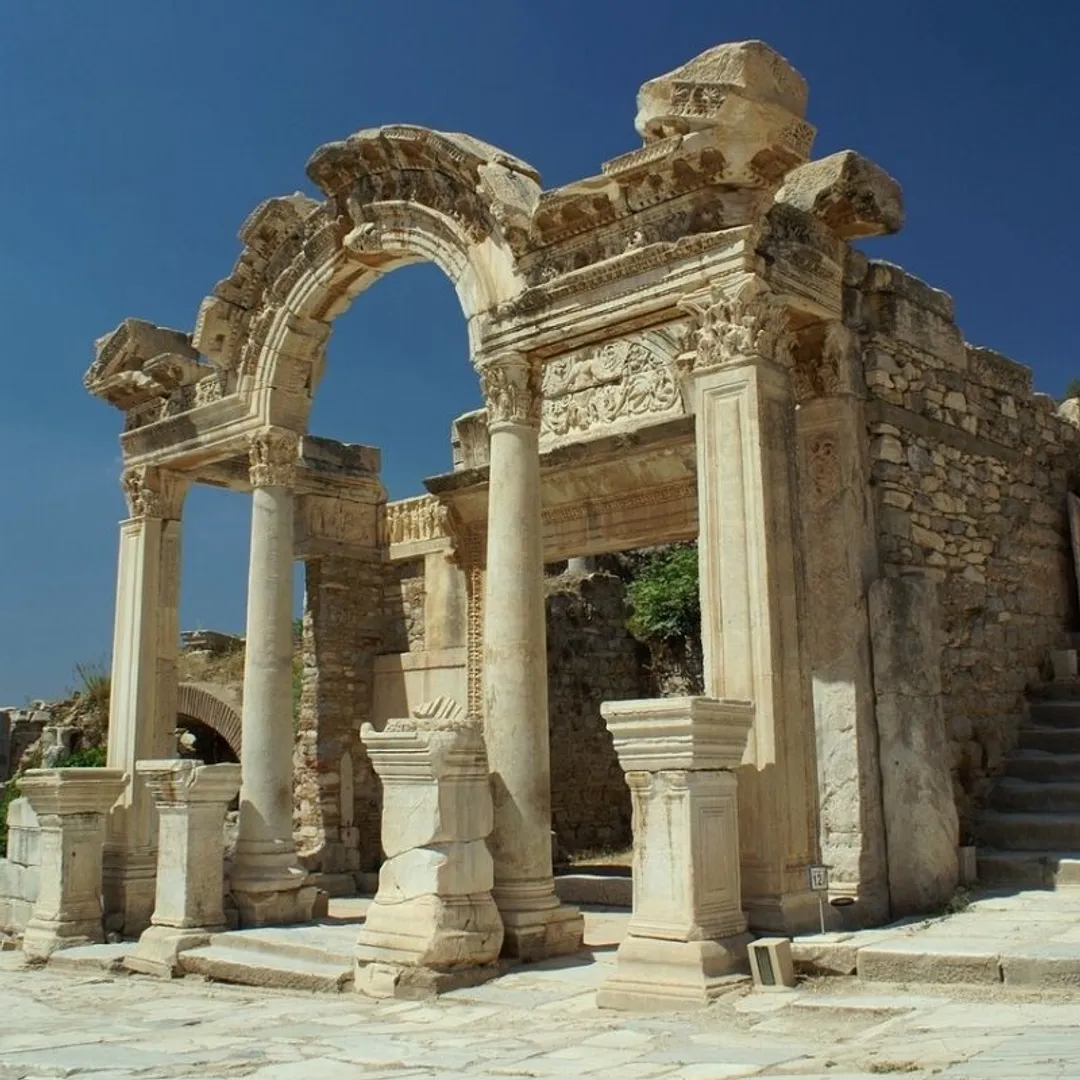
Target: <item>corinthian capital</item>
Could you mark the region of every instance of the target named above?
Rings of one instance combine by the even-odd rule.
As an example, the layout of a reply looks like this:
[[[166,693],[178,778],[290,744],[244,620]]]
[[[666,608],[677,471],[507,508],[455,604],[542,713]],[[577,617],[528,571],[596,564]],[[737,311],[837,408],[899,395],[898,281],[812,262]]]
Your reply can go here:
[[[508,426],[539,427],[542,401],[540,364],[520,354],[510,354],[484,363],[479,369],[481,388],[486,404],[489,432]]]
[[[715,285],[707,297],[687,299],[682,306],[690,311],[696,322],[695,348],[692,367],[694,371],[706,370],[736,361],[752,359],[763,359],[787,366],[790,362],[794,343],[789,327],[786,305],[758,277],[746,278],[732,293]]]
[[[180,520],[184,497],[188,484],[187,478],[176,472],[158,467],[144,466],[124,470],[121,477],[121,485],[128,508],[129,516],[134,519],[153,519]]]
[[[254,433],[249,439],[249,458],[250,480],[252,487],[294,487],[298,462],[299,436],[295,432],[277,428],[267,428]]]

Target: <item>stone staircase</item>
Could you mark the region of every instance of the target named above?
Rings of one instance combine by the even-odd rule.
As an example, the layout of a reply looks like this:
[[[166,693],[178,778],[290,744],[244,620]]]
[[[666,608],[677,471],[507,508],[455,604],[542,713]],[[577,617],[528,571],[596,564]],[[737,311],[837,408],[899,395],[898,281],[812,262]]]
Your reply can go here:
[[[1018,745],[1007,762],[1005,772],[991,793],[990,803],[980,822],[978,856],[978,877],[981,885],[1051,888],[1080,884],[1080,679],[1073,678],[1033,685],[1028,691],[1028,717],[1019,732]]]
[[[339,924],[319,923],[300,926],[231,931],[213,935],[207,945],[184,952],[179,960],[184,973],[201,975],[216,981],[285,989],[338,992],[351,988],[353,977],[353,953],[357,930],[357,924],[345,922]]]

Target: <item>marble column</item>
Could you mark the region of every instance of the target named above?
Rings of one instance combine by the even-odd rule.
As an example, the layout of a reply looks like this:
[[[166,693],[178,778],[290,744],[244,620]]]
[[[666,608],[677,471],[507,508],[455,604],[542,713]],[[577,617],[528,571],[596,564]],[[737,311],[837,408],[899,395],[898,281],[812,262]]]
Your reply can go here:
[[[292,586],[294,530],[294,486],[298,455],[298,438],[295,433],[269,428],[253,435],[250,448],[250,474],[252,489],[252,523],[248,587],[246,645],[242,720],[240,812],[231,886],[243,926],[279,925],[310,920],[315,896],[315,888],[306,884],[306,873],[299,863],[293,836],[293,756],[294,728],[292,710]]]
[[[224,819],[228,803],[234,798],[240,783],[240,765],[233,763],[202,765],[194,760],[140,761],[136,767],[151,792],[159,814],[160,836],[155,906],[150,926],[144,931],[134,952],[125,957],[125,967],[132,971],[169,977],[177,973],[179,953],[207,943],[211,934],[226,928],[223,903]]]
[[[751,701],[756,715],[738,778],[743,903],[752,929],[788,933],[813,926],[818,916],[816,897],[807,889],[806,866],[817,861],[817,802],[814,727],[809,678],[801,538],[797,509],[795,407],[787,364],[792,345],[784,305],[753,276],[723,295],[717,295],[704,313],[693,364],[693,398],[696,412],[702,624],[706,694],[717,699]]]
[[[21,794],[26,797],[39,820],[41,865],[39,891],[30,921],[24,929],[23,952],[29,960],[43,961],[57,950],[104,941],[102,878],[102,859],[105,840],[105,815],[124,791],[126,777],[119,769],[71,768],[52,770],[30,770],[19,780]]]
[[[136,936],[148,925],[154,904],[157,822],[153,803],[134,765],[141,758],[163,758],[174,754],[177,717],[181,543],[181,515],[188,482],[182,475],[155,466],[126,469],[121,481],[131,517],[121,523],[113,650],[108,741],[108,767],[127,773],[127,786],[108,819],[103,875],[107,927],[127,935]]]
[[[581,947],[584,923],[578,910],[560,905],[554,890],[551,843],[551,811],[545,608],[544,604],[539,455],[541,393],[539,365],[516,353],[486,361],[479,369],[487,409],[490,438],[489,498],[483,644],[484,725],[494,804],[494,829],[490,842],[495,867],[493,896],[505,925],[504,954],[525,960],[573,952]]]

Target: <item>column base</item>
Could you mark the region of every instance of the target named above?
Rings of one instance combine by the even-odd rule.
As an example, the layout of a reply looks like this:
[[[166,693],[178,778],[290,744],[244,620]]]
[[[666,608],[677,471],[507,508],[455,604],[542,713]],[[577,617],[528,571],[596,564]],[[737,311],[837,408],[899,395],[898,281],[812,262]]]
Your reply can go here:
[[[364,925],[359,932],[355,953],[359,989],[362,968],[368,965],[391,965],[407,968],[441,971],[494,964],[498,957],[503,938],[503,928],[498,911],[488,894],[448,897],[425,895],[401,903],[385,904],[377,899],[370,905]]]
[[[299,884],[290,888],[271,887],[255,890],[234,885],[232,894],[238,911],[240,928],[244,929],[268,926],[291,925],[313,921],[318,892],[315,886]]]
[[[520,911],[500,909],[504,927],[502,956],[524,962],[533,962],[557,956],[573,954],[583,949],[584,919],[577,907],[559,904],[552,889],[552,905],[546,908]]]
[[[743,906],[749,928],[757,933],[778,936],[792,936],[803,933],[820,932],[820,913],[818,893],[806,890],[772,896],[744,897]],[[828,926],[829,910],[826,896],[826,920]]]
[[[151,925],[141,936],[134,951],[125,957],[123,964],[126,970],[168,978],[181,974],[178,955],[187,950],[200,947],[209,942],[210,935],[225,928],[221,927],[212,929],[196,928],[185,929]]]
[[[428,968],[386,963],[358,963],[355,970],[354,987],[357,992],[376,999],[427,1000],[449,991],[474,987],[505,973],[505,966],[497,963],[445,971],[436,971]]]
[[[66,920],[51,920],[32,916],[23,931],[22,949],[26,959],[32,962],[44,962],[55,952],[66,949],[101,943],[105,940],[101,917]]]
[[[706,1007],[719,996],[745,980],[749,968],[747,946],[754,938],[749,933],[735,937],[715,940],[685,942],[628,936],[617,950],[617,972],[597,989],[597,1007],[628,1011],[680,1011]]]
[[[102,877],[102,892],[104,904],[106,929],[131,938],[139,937],[150,925],[156,901],[157,853],[155,849],[112,847],[107,845],[103,854]]]

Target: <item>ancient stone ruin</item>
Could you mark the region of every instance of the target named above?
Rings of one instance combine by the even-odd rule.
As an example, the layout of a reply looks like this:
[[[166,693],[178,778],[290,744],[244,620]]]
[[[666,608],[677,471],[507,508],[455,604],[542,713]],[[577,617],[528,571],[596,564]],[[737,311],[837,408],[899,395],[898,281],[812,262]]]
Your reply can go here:
[[[617,707],[616,739],[637,746],[625,716],[650,716],[648,768],[622,763],[641,807],[660,805],[650,783],[686,790],[687,828],[646,872],[635,860],[635,924],[699,966],[690,983],[711,977],[692,933],[644,918],[670,880],[712,845],[679,909],[743,963],[744,931],[790,934],[816,926],[820,911],[807,868],[821,863],[851,926],[941,907],[951,896],[989,791],[1017,740],[1028,686],[1045,677],[1050,650],[1066,647],[1076,605],[1065,497],[1076,485],[1077,412],[1033,391],[1030,370],[962,337],[949,296],[853,245],[903,226],[899,184],[853,150],[813,160],[805,80],[763,42],[720,45],[640,88],[636,125],[642,145],[602,165],[599,175],[546,191],[534,167],[471,136],[400,125],[362,131],[317,149],[306,168],[323,199],[296,194],[267,199],[242,224],[240,259],[202,303],[189,333],[129,318],[97,342],[86,388],[123,413],[123,492],[108,764],[127,778],[107,821],[101,871],[106,925],[132,938],[151,925],[159,860],[155,806],[139,762],[170,757],[179,708],[177,608],[184,495],[194,483],[250,494],[252,521],[241,722],[239,824],[228,886],[242,926],[309,920],[317,890],[405,857],[408,843],[387,844],[375,766],[403,783],[395,739],[427,746],[410,719],[424,703],[448,698],[466,719],[472,765],[484,760],[492,797],[490,898],[501,922],[503,957],[534,958],[578,949],[581,918],[554,889],[544,565],[694,538],[698,541],[705,693],[678,706]],[[414,261],[433,261],[456,285],[482,406],[452,422],[452,470],[425,480],[426,495],[388,503],[376,448],[327,441],[306,431],[334,320],[383,275]],[[293,560],[305,563],[304,688],[295,754],[291,696]],[[423,945],[381,952],[396,924],[387,901],[366,959],[425,955]],[[431,868],[409,881],[432,900],[460,895]],[[729,817],[714,827],[696,791],[714,791]],[[431,792],[449,781],[428,761],[413,779]],[[470,862],[466,891],[488,896],[484,868]],[[485,839],[472,827],[438,841],[468,847]],[[491,939],[469,954],[489,965]]]

